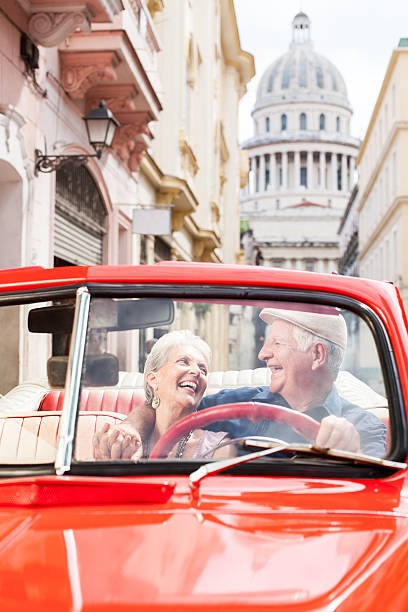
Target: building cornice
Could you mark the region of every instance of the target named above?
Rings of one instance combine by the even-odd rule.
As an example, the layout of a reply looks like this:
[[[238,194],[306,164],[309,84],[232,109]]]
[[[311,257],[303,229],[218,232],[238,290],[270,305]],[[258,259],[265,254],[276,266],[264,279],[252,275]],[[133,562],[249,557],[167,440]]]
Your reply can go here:
[[[245,141],[240,148],[245,149],[251,149],[262,146],[269,145],[276,145],[290,143],[305,143],[334,144],[344,146],[350,146],[358,150],[360,145],[360,140],[351,136],[340,136],[328,133],[324,133],[309,131],[296,132],[284,134],[280,132],[280,133],[275,135],[270,135],[267,137],[253,137]]]
[[[246,91],[246,85],[252,79],[255,74],[255,65],[253,55],[241,49],[234,5],[233,0],[221,0],[221,44],[225,62],[226,64],[234,67],[238,73],[240,85],[240,97],[242,97]]]
[[[380,237],[384,229],[392,217],[398,209],[405,209],[408,213],[408,195],[404,195],[406,196],[401,196],[395,199],[381,220],[381,223],[377,225],[374,231],[370,235],[368,239],[364,243],[362,247],[361,236],[360,234],[360,246],[359,261],[361,261],[374,246]]]

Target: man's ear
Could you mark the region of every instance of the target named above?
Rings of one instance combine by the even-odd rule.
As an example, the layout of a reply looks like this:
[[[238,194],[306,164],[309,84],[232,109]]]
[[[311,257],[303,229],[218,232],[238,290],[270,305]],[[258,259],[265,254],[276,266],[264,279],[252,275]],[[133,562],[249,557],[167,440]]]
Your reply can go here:
[[[326,363],[327,357],[327,348],[325,344],[321,342],[315,342],[312,347],[312,370],[317,369]]]
[[[146,376],[146,380],[149,385],[152,389],[153,391],[157,391],[158,385],[158,376],[156,372],[150,371],[152,372],[147,373]]]

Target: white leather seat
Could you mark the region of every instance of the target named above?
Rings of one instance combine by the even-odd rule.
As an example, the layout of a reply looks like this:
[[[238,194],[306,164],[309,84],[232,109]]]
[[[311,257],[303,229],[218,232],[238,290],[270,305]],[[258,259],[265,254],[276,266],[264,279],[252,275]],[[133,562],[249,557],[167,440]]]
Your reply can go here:
[[[51,412],[37,412],[25,414],[14,413],[10,415],[0,415],[0,463],[54,463],[61,412],[56,410]],[[78,424],[77,441],[75,451],[75,458],[79,460],[93,460],[93,451],[92,440],[94,433],[103,427],[105,423],[114,424],[121,421],[125,416],[119,413],[101,412],[80,412],[78,418]]]

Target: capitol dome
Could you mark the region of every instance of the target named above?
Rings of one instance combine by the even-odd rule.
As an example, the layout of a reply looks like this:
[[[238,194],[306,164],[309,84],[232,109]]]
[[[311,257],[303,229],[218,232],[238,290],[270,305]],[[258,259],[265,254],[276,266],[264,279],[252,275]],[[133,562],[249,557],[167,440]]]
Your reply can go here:
[[[292,23],[293,35],[289,50],[270,65],[262,76],[257,91],[257,96],[254,111],[273,104],[293,102],[316,102],[334,104],[351,110],[344,79],[338,69],[327,58],[315,52],[310,36],[310,20],[305,13],[300,12],[294,18]]]
[[[251,114],[254,128],[253,135],[241,145],[249,154],[249,180],[240,197],[240,215],[251,231],[252,254],[247,259],[248,263],[260,263],[267,266],[288,267],[326,272],[336,269],[338,256],[338,227],[355,183],[356,160],[360,142],[349,133],[352,113],[344,80],[337,68],[326,58],[314,51],[310,35],[310,19],[301,11],[292,20],[292,38],[288,51],[271,64],[262,76],[258,86],[256,102]]]

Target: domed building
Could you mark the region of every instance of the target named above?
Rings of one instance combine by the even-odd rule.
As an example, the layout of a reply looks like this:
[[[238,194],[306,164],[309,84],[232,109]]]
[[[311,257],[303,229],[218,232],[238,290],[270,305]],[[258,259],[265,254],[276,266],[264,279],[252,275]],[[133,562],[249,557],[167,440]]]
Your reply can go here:
[[[337,270],[338,250],[338,226],[354,184],[355,164],[360,141],[350,135],[351,109],[344,80],[338,69],[326,58],[314,50],[310,35],[310,21],[307,15],[300,11],[292,22],[293,35],[289,50],[269,66],[260,80],[253,112],[254,134],[242,147],[248,151],[250,163],[249,181],[241,196],[241,219],[245,221],[244,249],[249,263],[260,263],[264,265],[314,270],[323,272]]]

